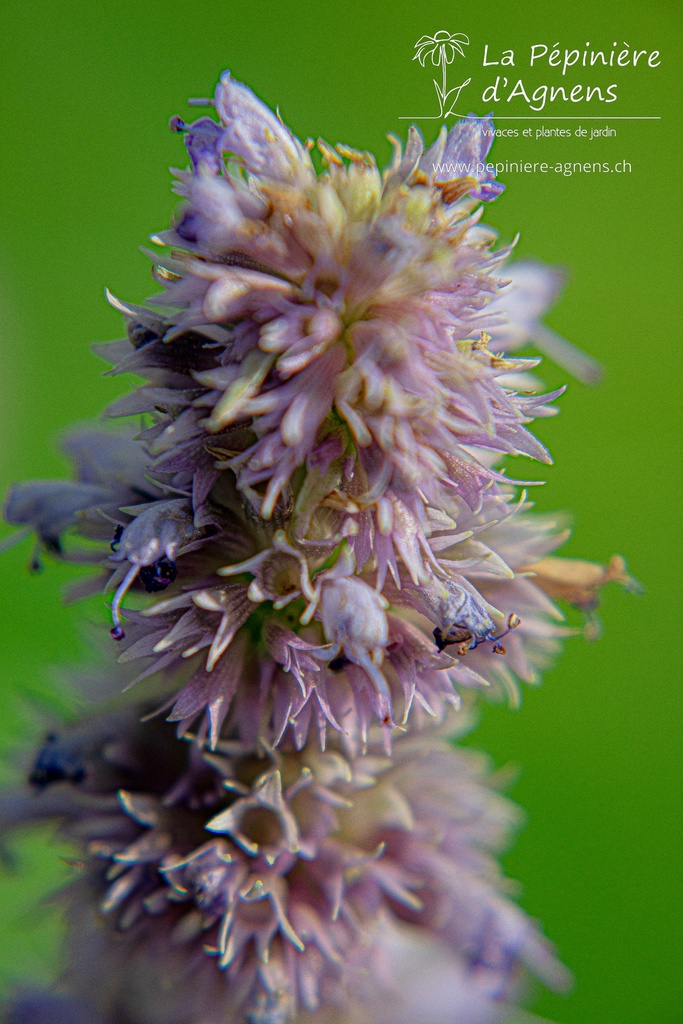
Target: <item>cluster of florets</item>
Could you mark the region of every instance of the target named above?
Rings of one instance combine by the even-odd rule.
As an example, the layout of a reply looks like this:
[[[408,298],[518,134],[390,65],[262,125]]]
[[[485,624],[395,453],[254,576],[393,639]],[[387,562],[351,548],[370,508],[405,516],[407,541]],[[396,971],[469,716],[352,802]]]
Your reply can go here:
[[[339,749],[251,746],[240,741],[220,740],[213,747],[191,735],[180,743],[169,724],[139,722],[140,707],[102,716],[48,738],[33,764],[25,789],[4,800],[3,818],[13,826],[42,817],[59,821],[62,837],[81,848],[83,872],[62,897],[68,902],[74,956],[67,974],[70,997],[118,1020],[193,1020],[185,1004],[188,969],[199,973],[211,1001],[202,1004],[201,1021],[286,1021],[299,1012],[355,1004],[354,981],[368,988],[368,976],[380,978],[388,940],[383,929],[429,934],[471,978],[467,987],[484,1003],[511,995],[524,964],[553,984],[564,976],[538,930],[504,896],[494,856],[505,843],[517,813],[496,791],[481,756],[454,749],[432,730],[397,739],[393,757],[387,758],[379,730],[372,730],[364,753],[346,757]],[[103,944],[100,924],[91,916],[94,902],[111,931]]]
[[[142,430],[81,429],[64,442],[76,472],[70,482],[36,481],[12,489],[5,518],[37,534],[37,551],[99,567],[78,591],[111,593],[112,637],[126,685],[150,678],[158,703],[95,716],[78,731],[48,738],[30,771],[27,790],[7,801],[9,824],[48,816],[80,850],[82,874],[69,891],[72,941],[62,1011],[117,1024],[217,1024],[224,1021],[277,1024],[296,1019],[385,1020],[404,950],[431,949],[463,1022],[491,1020],[515,991],[522,964],[553,985],[565,977],[535,928],[502,894],[492,858],[509,834],[510,806],[492,791],[480,761],[445,744],[441,733],[474,691],[515,697],[519,681],[534,683],[568,631],[553,598],[564,598],[591,612],[602,583],[627,577],[620,559],[607,568],[552,556],[567,534],[559,521],[539,516],[495,462],[507,454],[551,461],[526,425],[559,395],[533,391],[531,361],[501,354],[534,338],[554,342],[537,318],[556,278],[533,264],[505,273],[494,233],[479,224],[481,205],[502,190],[490,175],[446,180],[438,168],[485,152],[489,120],[472,118],[444,131],[426,153],[415,129],[382,175],[370,154],[316,143],[323,170],[316,171],[312,144],[302,145],[250,91],[225,74],[213,101],[218,117],[171,125],[184,133],[192,168],[177,175],[184,203],[172,229],[156,237],[155,274],[165,289],[147,308],[110,300],[125,316],[128,338],[99,348],[116,373],[134,373],[144,382],[109,410],[113,417],[145,417]],[[166,713],[175,730],[148,716],[153,709]],[[47,997],[34,1013],[55,1017]]]

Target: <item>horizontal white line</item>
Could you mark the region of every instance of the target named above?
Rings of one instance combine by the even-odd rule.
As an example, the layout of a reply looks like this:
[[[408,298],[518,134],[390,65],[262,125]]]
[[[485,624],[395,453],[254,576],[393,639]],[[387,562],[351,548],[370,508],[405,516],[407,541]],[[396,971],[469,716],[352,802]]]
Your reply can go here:
[[[594,115],[582,117],[578,116],[546,115],[500,116],[494,114],[491,118],[495,121],[508,120],[528,120],[532,119],[549,120],[558,120],[556,119],[579,121],[590,120],[594,119],[603,121],[626,120],[662,120],[661,116],[614,116],[609,114],[603,115]],[[413,116],[413,117],[401,115],[398,119],[419,120],[441,120],[441,118],[436,116]],[[462,120],[474,119],[481,120],[478,116],[472,117],[464,115],[459,117]],[[460,115],[452,115],[457,117]]]

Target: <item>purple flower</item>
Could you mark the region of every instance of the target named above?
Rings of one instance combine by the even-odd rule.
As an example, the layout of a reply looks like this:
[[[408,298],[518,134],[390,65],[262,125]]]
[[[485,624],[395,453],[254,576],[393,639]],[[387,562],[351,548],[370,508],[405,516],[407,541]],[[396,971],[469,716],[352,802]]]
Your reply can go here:
[[[181,177],[178,188],[187,201],[173,230],[156,237],[159,243],[173,247],[173,256],[154,256],[165,290],[155,304],[180,310],[164,321],[166,340],[211,322],[225,329],[217,366],[193,374],[205,391],[194,396],[198,425],[214,434],[249,419],[255,441],[224,463],[236,473],[240,488],[261,505],[261,514],[267,519],[295,473],[307,465],[324,436],[335,428],[365,474],[376,504],[387,490],[420,487],[438,495],[448,474],[441,455],[465,445],[547,459],[547,454],[523,427],[529,418],[523,401],[496,382],[503,370],[493,363],[485,345],[476,347],[465,339],[486,326],[482,311],[498,292],[498,267],[508,252],[492,250],[495,236],[481,228],[466,193],[489,199],[502,188],[477,171],[454,202],[453,184],[440,167],[456,162],[482,163],[491,144],[489,118],[461,122],[423,156],[420,135],[413,130],[404,154],[398,149],[393,163],[382,176],[370,155],[319,143],[327,169],[317,176],[308,152],[247,88],[225,75],[214,102],[224,128],[214,151],[221,156],[221,173],[207,173],[205,161]],[[204,117],[196,129],[205,140]]]
[[[31,784],[0,795],[5,820],[15,827],[39,820],[55,820],[62,836],[77,848],[74,879],[62,895],[72,925],[62,987],[84,1020],[109,1021],[110,1008],[132,1024],[186,1020],[188,970],[192,971],[191,993],[203,992],[202,1019],[274,1023],[300,1019],[298,1014],[360,1001],[361,1011],[379,1015],[375,974],[380,973],[385,999],[403,998],[402,973],[396,971],[402,950],[432,947],[449,966],[455,998],[479,1007],[486,1020],[497,1016],[496,1007],[514,994],[525,967],[553,986],[564,986],[568,976],[535,926],[505,895],[494,859],[517,821],[516,809],[494,791],[485,760],[469,751],[454,749],[432,730],[396,741],[393,760],[385,756],[380,733],[370,734],[367,753],[350,758],[339,747],[268,750],[225,737],[212,754],[197,739],[180,745],[167,725],[139,723],[134,709],[62,731],[57,742],[82,760],[80,779],[56,778],[43,788]],[[34,999],[18,1003],[15,1019],[27,1014]]]
[[[171,130],[185,133],[185,144],[193,164],[194,170],[198,172],[202,166],[212,173],[218,174],[220,170],[219,144],[222,134],[222,129],[211,117],[200,118],[189,127],[178,117],[173,117],[170,122]]]
[[[466,194],[473,198],[488,202],[497,198],[506,187],[495,180],[495,172],[486,159],[493,143],[495,135],[492,115],[480,118],[471,114],[464,120],[460,121],[447,133],[443,132],[437,141],[421,160],[421,166],[441,188],[444,195],[451,201]]]
[[[555,555],[568,534],[561,517],[539,516],[500,461],[505,456],[552,460],[527,425],[551,413],[563,389],[541,396],[531,373],[538,361],[504,355],[530,340],[566,358],[567,346],[540,323],[557,277],[536,265],[503,266],[509,253],[479,221],[478,199],[491,200],[503,189],[485,168],[492,137],[491,118],[471,118],[442,133],[426,153],[416,128],[382,174],[369,153],[317,143],[324,170],[317,172],[310,152],[249,89],[225,73],[212,104],[218,116],[171,124],[183,133],[192,167],[178,175],[183,204],[171,230],[154,237],[153,271],[163,290],[147,308],[108,298],[125,319],[127,338],[97,348],[116,374],[132,373],[142,382],[107,410],[113,418],[132,418],[133,429],[82,428],[65,439],[74,479],[20,483],[8,495],[4,517],[21,531],[2,546],[35,533],[34,565],[42,552],[94,570],[70,594],[110,593],[113,629],[100,676],[86,675],[80,696],[88,710],[77,725],[51,731],[25,770],[26,782],[0,795],[4,831],[48,819],[77,850],[74,881],[62,894],[69,924],[64,975],[58,992],[18,995],[8,1012],[15,1024],[68,1018],[82,1024],[199,1024],[256,1024],[416,1024],[495,1024],[520,997],[525,972],[561,988],[568,978],[538,930],[506,896],[495,862],[514,825],[515,810],[494,791],[485,762],[448,742],[446,729],[460,732],[477,694],[517,700],[520,683],[535,683],[569,632],[557,601],[581,608],[594,635],[599,590],[610,581],[634,585],[618,555],[606,567]],[[589,376],[589,357],[571,356],[577,375]]]

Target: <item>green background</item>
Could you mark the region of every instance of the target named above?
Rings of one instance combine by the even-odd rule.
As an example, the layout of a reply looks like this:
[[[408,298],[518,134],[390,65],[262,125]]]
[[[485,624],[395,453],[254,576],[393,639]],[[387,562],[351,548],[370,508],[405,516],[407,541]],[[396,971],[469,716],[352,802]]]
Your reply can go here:
[[[569,552],[602,560],[620,551],[647,590],[640,598],[613,589],[604,594],[604,638],[592,645],[575,638],[539,690],[525,692],[522,709],[487,708],[471,743],[522,769],[512,795],[528,810],[528,825],[506,860],[506,870],[523,884],[522,904],[541,921],[577,977],[570,996],[537,993],[535,1011],[563,1024],[674,1024],[683,1020],[680,965],[681,941],[680,642],[674,610],[681,579],[672,545],[680,526],[680,491],[673,458],[680,368],[674,335],[680,325],[680,149],[675,152],[681,14],[677,3],[602,3],[599,9],[552,0],[470,6],[425,0],[372,6],[366,0],[269,2],[61,2],[5,0],[0,8],[1,233],[0,268],[0,473],[3,490],[15,479],[63,473],[54,438],[67,424],[96,415],[123,385],[104,378],[88,344],[118,336],[120,321],[104,302],[103,286],[136,301],[152,292],[147,261],[135,248],[167,224],[173,204],[167,167],[185,162],[181,141],[165,128],[170,114],[189,116],[185,97],[208,95],[226,66],[275,106],[297,133],[372,149],[384,163],[391,152],[384,133],[406,131],[401,115],[434,109],[432,74],[411,59],[417,38],[443,28],[468,33],[471,43],[463,67],[473,78],[464,106],[485,113],[477,98],[498,69],[481,68],[482,45],[518,53],[516,74],[532,84],[562,84],[559,70],[527,67],[531,43],[610,49],[613,41],[663,53],[659,69],[574,69],[567,82],[618,83],[619,102],[594,111],[582,103],[579,114],[603,114],[618,136],[602,140],[498,140],[492,156],[505,160],[629,160],[630,175],[500,175],[508,190],[485,214],[506,241],[521,231],[518,253],[568,267],[567,290],[547,319],[552,326],[601,359],[606,379],[598,390],[571,383],[558,419],[541,422],[538,432],[556,456],[538,506],[572,510],[576,528]],[[3,749],[14,761],[31,714],[27,696],[56,693],[51,667],[82,652],[75,611],[57,605],[67,571],[53,566],[42,577],[28,577],[26,544],[3,557],[0,589],[3,675],[0,714]],[[40,834],[24,842],[21,872],[0,878],[0,978],[48,977],[56,961],[54,914],[33,910],[37,893],[48,891],[66,872]],[[609,114],[661,115],[661,121],[612,121]],[[546,364],[543,378],[554,386],[567,376]],[[435,121],[420,124],[428,138],[436,132]]]

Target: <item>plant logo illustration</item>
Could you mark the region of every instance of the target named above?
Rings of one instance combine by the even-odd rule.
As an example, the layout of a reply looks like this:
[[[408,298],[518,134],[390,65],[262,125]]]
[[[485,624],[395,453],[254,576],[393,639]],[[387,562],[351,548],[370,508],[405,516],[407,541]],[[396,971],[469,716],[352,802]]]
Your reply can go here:
[[[469,37],[463,33],[450,33],[445,30],[439,30],[433,36],[423,35],[415,45],[415,54],[412,60],[418,60],[424,68],[429,60],[434,67],[441,67],[441,84],[435,79],[433,80],[439,102],[439,114],[429,115],[420,119],[441,119],[456,115],[454,107],[458,100],[461,91],[471,82],[471,77],[459,85],[448,89],[447,82],[447,66],[454,63],[456,53],[464,57],[465,53],[463,47],[469,45]]]

